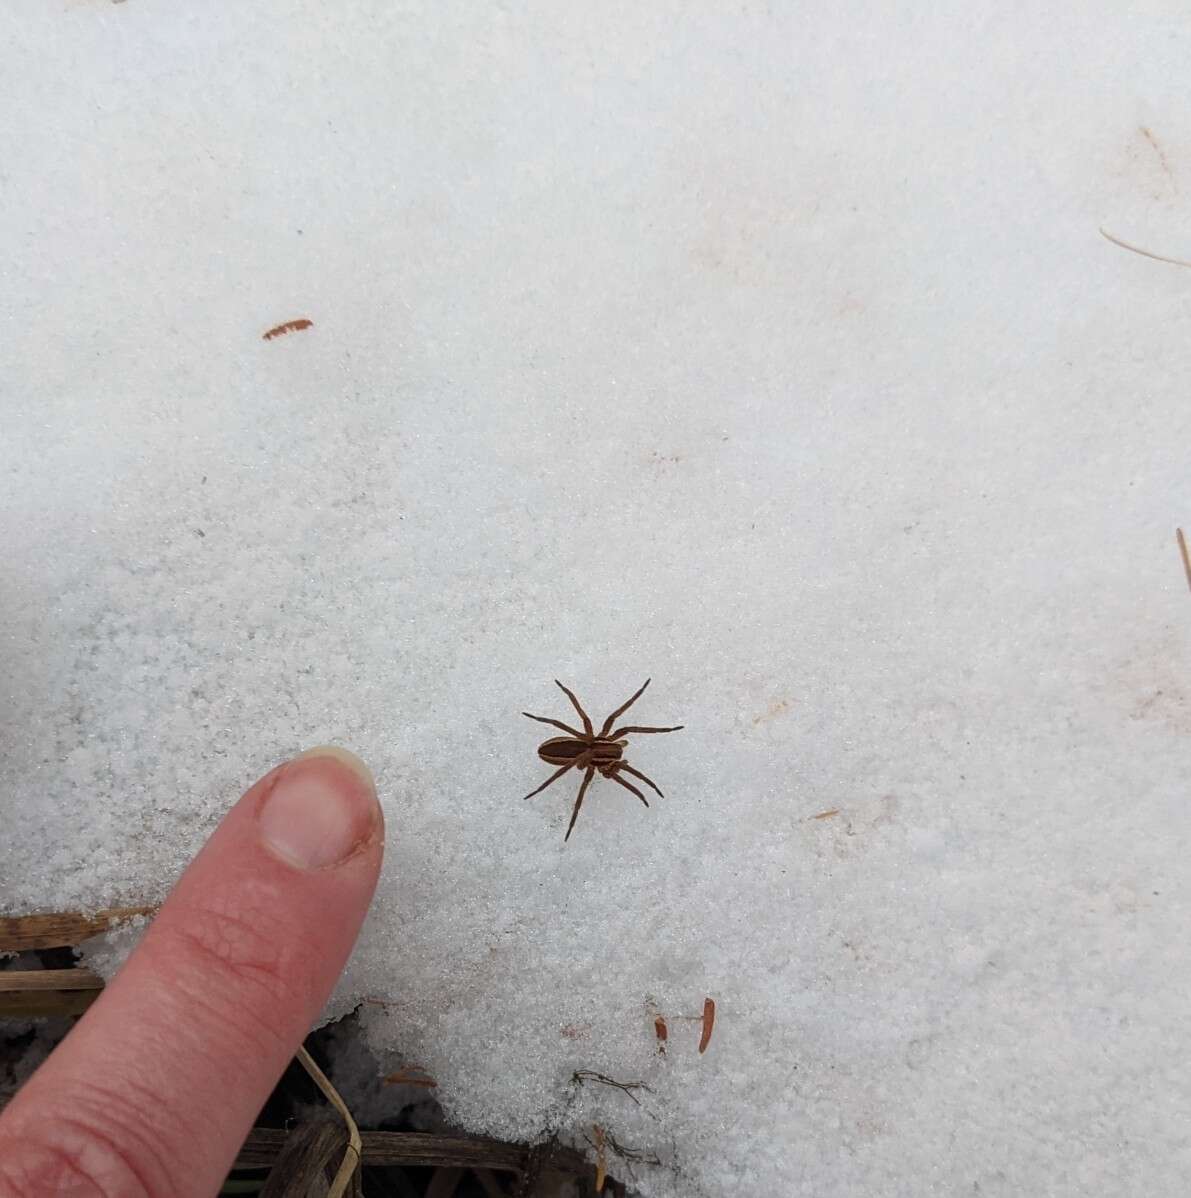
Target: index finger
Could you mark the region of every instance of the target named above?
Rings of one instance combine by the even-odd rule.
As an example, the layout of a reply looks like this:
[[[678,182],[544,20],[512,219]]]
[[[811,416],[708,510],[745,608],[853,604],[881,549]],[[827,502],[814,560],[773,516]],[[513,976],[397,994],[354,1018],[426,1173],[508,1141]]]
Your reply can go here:
[[[0,1115],[0,1197],[34,1195],[209,1196],[218,1190],[259,1110],[321,1010],[353,946],[377,881],[383,848],[383,821],[371,776],[359,760],[341,750],[319,748],[279,767],[255,784],[229,812],[174,888],[139,946],[90,1010]]]

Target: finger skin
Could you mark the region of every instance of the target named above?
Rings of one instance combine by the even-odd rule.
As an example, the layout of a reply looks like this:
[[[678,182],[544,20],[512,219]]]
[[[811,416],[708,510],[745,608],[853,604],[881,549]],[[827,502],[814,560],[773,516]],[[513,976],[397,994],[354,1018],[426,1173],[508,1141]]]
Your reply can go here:
[[[218,1191],[255,1117],[325,1003],[351,950],[376,885],[383,849],[383,821],[370,782],[334,756],[297,758],[266,775],[234,806],[179,881],[134,953],[85,1016],[0,1115],[0,1198],[63,1195],[112,1198],[209,1198]],[[360,840],[345,861],[316,869],[303,869],[272,849],[261,834],[260,811],[280,782],[328,788],[352,800]]]

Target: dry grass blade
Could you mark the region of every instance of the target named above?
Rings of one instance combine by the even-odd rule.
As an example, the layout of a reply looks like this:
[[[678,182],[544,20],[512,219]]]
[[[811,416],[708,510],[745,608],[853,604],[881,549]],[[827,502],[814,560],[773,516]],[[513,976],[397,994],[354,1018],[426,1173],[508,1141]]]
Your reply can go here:
[[[20,1018],[82,1014],[95,1000],[104,987],[103,979],[86,969],[59,969],[61,970],[8,971],[0,972],[0,1017]]]
[[[584,1172],[587,1164],[581,1155],[552,1141],[533,1147],[486,1138],[407,1132],[365,1131],[360,1133],[363,1164],[367,1166],[399,1166],[418,1167],[456,1166],[520,1173],[526,1170],[531,1156],[548,1157],[551,1169],[574,1174]],[[255,1128],[249,1134],[237,1158],[237,1167],[269,1165],[276,1160],[287,1138],[287,1132],[278,1129]]]
[[[362,1149],[360,1133],[346,1105],[318,1065],[314,1061],[304,1047],[299,1047],[297,1057],[331,1105],[338,1111],[348,1129],[348,1142],[342,1163],[328,1191],[327,1198],[342,1198],[358,1172],[362,1157]]]
[[[0,918],[0,953],[75,946],[87,939],[135,917],[155,914],[158,908],[151,906],[103,909],[90,916],[67,912],[38,913],[22,916]]]
[[[326,1185],[326,1170],[345,1148],[346,1132],[341,1123],[325,1120],[301,1125],[291,1132],[260,1193],[260,1198],[291,1198],[319,1193]]]
[[[1153,260],[1185,267],[1191,267],[1191,261],[1163,255],[1152,252],[1125,241],[1109,233],[1102,227],[1098,230],[1106,240],[1122,248]]]

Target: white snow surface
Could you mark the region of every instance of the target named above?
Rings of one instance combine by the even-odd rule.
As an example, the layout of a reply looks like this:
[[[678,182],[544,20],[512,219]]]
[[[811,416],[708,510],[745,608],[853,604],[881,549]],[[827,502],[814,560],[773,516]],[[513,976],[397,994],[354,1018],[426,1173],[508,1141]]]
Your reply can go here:
[[[318,742],[349,745],[374,767],[389,821],[388,859],[374,909],[329,1016],[358,1003],[383,1059],[429,1069],[448,1115],[476,1133],[580,1138],[594,1121],[663,1164],[630,1166],[644,1195],[1180,1195],[1191,1170],[1191,891],[1191,603],[1173,532],[1191,521],[1191,271],[1111,245],[1100,229],[1157,253],[1191,260],[1191,17],[1185,4],[875,3],[211,3],[10,0],[0,15],[0,495],[6,568],[0,578],[0,910],[62,909],[157,901],[240,791],[280,760]],[[652,676],[633,716],[685,730],[631,741],[628,759],[667,792],[647,810],[613,783],[598,780],[565,847],[574,776],[523,803],[546,773],[526,711],[569,719],[557,676],[600,718]],[[577,1068],[650,1084],[638,1097],[569,1079]],[[696,1052],[704,996],[719,1006],[709,1049]],[[302,316],[314,327],[264,342],[265,329]],[[669,1052],[655,1054],[654,1011],[669,1019]]]

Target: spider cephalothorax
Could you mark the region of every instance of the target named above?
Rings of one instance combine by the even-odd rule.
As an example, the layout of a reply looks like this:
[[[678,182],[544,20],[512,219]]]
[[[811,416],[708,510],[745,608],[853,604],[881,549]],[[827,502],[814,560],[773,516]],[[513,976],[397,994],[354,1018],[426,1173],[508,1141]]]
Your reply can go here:
[[[648,680],[623,704],[609,715],[598,734],[594,733],[591,721],[572,692],[560,682],[555,682],[571,701],[582,721],[584,731],[580,732],[560,721],[523,712],[528,718],[557,727],[569,735],[549,739],[538,746],[538,754],[546,763],[560,767],[540,786],[524,798],[532,797],[544,790],[569,770],[575,768],[585,771],[564,840],[569,839],[586,792],[596,772],[616,782],[637,796],[645,806],[649,805],[643,794],[619,774],[626,773],[646,783],[661,797],[662,793],[653,781],[622,759],[626,735],[636,733],[661,733],[679,730],[684,726],[665,727],[623,726],[610,731],[614,720],[621,716],[639,697],[649,684]]]

